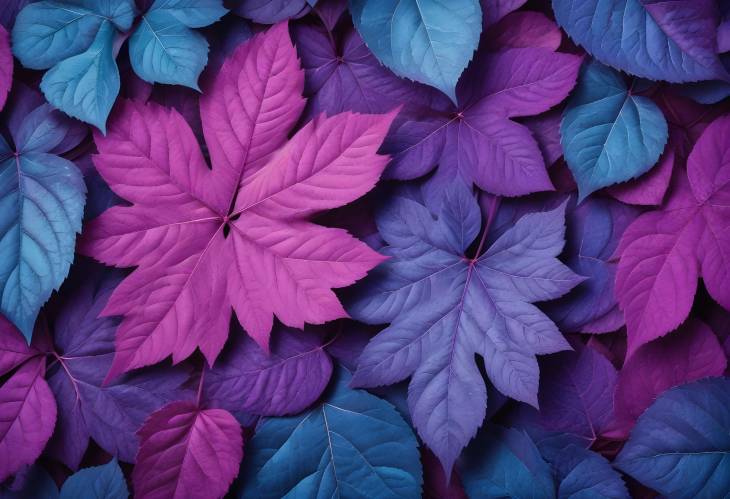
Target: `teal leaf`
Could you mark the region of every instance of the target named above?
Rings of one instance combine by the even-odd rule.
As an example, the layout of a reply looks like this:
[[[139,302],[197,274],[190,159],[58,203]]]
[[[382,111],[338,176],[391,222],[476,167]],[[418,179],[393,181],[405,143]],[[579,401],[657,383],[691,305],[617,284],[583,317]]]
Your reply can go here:
[[[412,431],[392,405],[364,391],[348,389],[350,376],[343,369],[335,375],[337,379],[322,403],[310,411],[294,417],[265,419],[259,426],[254,436],[247,445],[242,474],[243,490],[239,497],[264,498],[299,497],[348,497],[417,498],[421,496],[422,472],[416,438]]]
[[[163,11],[167,12],[184,25],[191,28],[201,28],[214,23],[227,13],[227,9],[224,8],[221,0],[156,0],[149,10],[150,13],[156,11]]]
[[[478,45],[482,27],[482,13],[479,0],[350,0],[350,8],[354,24],[367,45],[377,58],[397,75],[430,85],[442,91],[456,103],[455,86],[461,74],[468,64]]]
[[[116,459],[114,459],[106,464],[101,466],[91,467],[80,470],[68,478],[64,483],[60,492],[60,499],[127,499],[130,495],[121,469]]]
[[[123,32],[129,30],[132,26],[136,12],[134,0],[65,0],[66,4],[77,2],[100,16],[110,21],[119,31]]]
[[[208,44],[204,37],[183,24],[169,10],[151,10],[142,17],[139,25],[129,41],[130,59],[134,71],[144,80],[153,83],[180,84],[199,90],[197,79],[207,63]]]
[[[730,409],[730,378],[708,378],[671,389],[665,392],[641,415],[628,440],[614,463],[620,470],[664,496],[679,499],[725,497],[730,489]]]
[[[47,69],[67,58],[77,55],[87,50],[94,40],[105,19],[92,11],[81,7],[72,7],[56,2],[43,1],[26,6],[18,15],[12,32],[13,52],[23,66],[33,69]]]
[[[119,92],[120,84],[119,72],[112,52],[115,29],[109,21],[102,24],[94,41],[85,52],[62,61],[49,70],[44,76],[41,82],[41,89],[50,103],[67,114],[95,126],[105,133],[106,129],[106,120]]]
[[[75,240],[76,233],[80,231],[85,197],[85,187],[81,173],[73,163],[55,155],[41,152],[30,152],[14,153],[4,141],[0,138],[0,312],[15,324],[30,342],[35,321],[40,308],[65,279],[74,256]]]
[[[631,94],[620,74],[598,62],[592,61],[582,68],[577,85],[566,106],[561,125],[561,142],[567,163],[578,185],[580,201],[598,189],[635,178],[647,172],[658,160],[664,148],[668,134],[667,123],[660,109],[648,98]]]

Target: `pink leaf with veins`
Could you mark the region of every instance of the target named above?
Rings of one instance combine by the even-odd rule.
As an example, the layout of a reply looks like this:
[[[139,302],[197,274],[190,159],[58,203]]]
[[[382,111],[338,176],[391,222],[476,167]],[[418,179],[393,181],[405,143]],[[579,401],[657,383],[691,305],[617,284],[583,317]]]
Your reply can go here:
[[[240,425],[230,413],[221,409],[201,409],[191,402],[174,402],[153,413],[138,432],[141,443],[132,475],[135,497],[142,499],[186,499],[222,497],[237,474],[243,454],[243,442]]]
[[[726,366],[726,359],[722,348],[717,338],[709,327],[698,319],[691,318],[674,333],[646,344],[637,350],[634,356],[627,360],[620,372],[614,396],[615,419],[610,426],[609,436],[622,439],[626,439],[638,418],[664,390],[710,376],[722,376]]]
[[[12,85],[13,63],[13,59],[10,46],[10,41],[8,33],[3,26],[0,26],[0,111],[4,106],[8,93]]]
[[[730,115],[717,119],[705,129],[689,155],[686,174],[680,170],[676,171],[663,209],[646,213],[637,218],[624,233],[616,253],[620,258],[616,281],[616,292],[619,304],[626,317],[628,340],[627,357],[631,357],[639,347],[675,329],[685,320],[691,309],[699,276],[703,278],[709,294],[726,309],[730,308]]]
[[[318,226],[307,219],[317,212],[347,204],[369,191],[378,180],[389,158],[376,154],[395,115],[344,114],[314,119],[288,140],[288,135],[303,107],[303,76],[285,23],[277,25],[240,46],[223,67],[201,100],[201,119],[213,166],[210,170],[186,121],[175,111],[150,103],[123,102],[109,123],[108,136],[95,135],[99,154],[94,158],[98,171],[114,191],[133,205],[113,207],[87,225],[79,251],[110,265],[138,268],[114,291],[103,314],[124,316],[117,334],[115,358],[107,380],[134,368],[156,363],[170,355],[178,363],[199,348],[212,365],[227,339],[231,309],[235,311],[246,332],[267,350],[274,314],[287,326],[302,328],[305,322],[320,323],[347,316],[332,289],[353,284],[384,258],[343,230]]]
[[[33,463],[40,455],[54,429],[56,421],[56,404],[50,389],[43,376],[45,369],[45,361],[41,356],[23,364],[0,388],[0,483],[25,466]]]

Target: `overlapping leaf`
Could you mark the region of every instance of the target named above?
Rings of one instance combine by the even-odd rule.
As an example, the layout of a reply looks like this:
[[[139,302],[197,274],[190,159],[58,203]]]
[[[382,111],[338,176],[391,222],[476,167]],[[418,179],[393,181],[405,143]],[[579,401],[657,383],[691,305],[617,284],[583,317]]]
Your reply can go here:
[[[551,211],[526,215],[481,254],[484,235],[474,258],[464,256],[480,232],[481,218],[479,208],[469,189],[457,179],[449,188],[436,215],[414,200],[396,197],[378,216],[379,231],[389,246],[382,251],[391,257],[360,285],[348,310],[354,318],[369,323],[393,323],[368,344],[360,358],[354,382],[357,386],[377,386],[391,384],[412,376],[409,392],[409,409],[419,434],[440,459],[448,473],[460,451],[473,436],[484,418],[487,401],[484,383],[473,359],[474,353],[484,357],[487,375],[497,389],[508,396],[537,406],[538,368],[535,355],[550,353],[570,348],[556,327],[533,303],[561,296],[583,280],[556,258],[564,246],[564,204]]]
[[[444,105],[440,103],[402,112],[386,142],[385,150],[393,155],[393,161],[387,173],[391,178],[411,179],[424,175],[439,165],[432,183],[435,193],[443,188],[455,174],[487,191],[499,195],[514,196],[553,189],[540,148],[527,127],[512,120],[517,117],[532,116],[546,111],[563,100],[575,84],[581,60],[578,56],[554,52],[545,48],[511,48],[507,46],[495,52],[482,48],[459,81],[456,90],[457,104]]]
[[[221,409],[204,409],[191,402],[174,402],[153,413],[139,431],[140,447],[132,477],[134,496],[141,498],[197,498],[222,497],[235,477],[243,454],[243,444],[240,425],[229,412]]]
[[[385,498],[420,497],[422,474],[415,435],[394,408],[388,403],[363,391],[348,389],[349,375],[341,369],[323,402],[311,410],[298,416],[263,420],[247,448],[247,458],[242,469],[242,486],[239,497],[262,498],[275,498],[287,496],[318,497],[380,497]]]
[[[658,161],[667,140],[668,127],[660,109],[648,98],[631,94],[621,75],[593,60],[583,68],[575,91],[569,100],[563,115],[561,127],[561,141],[567,163],[578,185],[580,199],[601,188],[626,181],[644,174]]]
[[[447,2],[436,0],[350,0],[349,5],[354,24],[370,49],[380,61],[400,76],[431,85],[445,93],[452,101],[456,102],[456,84],[478,46],[482,25],[481,8],[478,0],[454,0]]]
[[[136,432],[148,416],[163,405],[184,395],[181,385],[187,380],[187,372],[181,368],[150,369],[117,379],[112,384],[103,384],[104,378],[111,365],[114,354],[114,338],[119,320],[111,318],[97,318],[122,276],[110,273],[105,275],[99,267],[89,266],[86,272],[101,275],[96,279],[87,278],[59,306],[61,311],[55,320],[53,330],[54,349],[52,354],[56,359],[48,373],[47,379],[59,408],[59,415],[55,433],[47,448],[48,453],[72,469],[77,469],[91,437],[103,449],[124,462],[134,462],[138,447]]]
[[[577,2],[570,0],[553,0],[552,5],[556,19],[571,37],[599,61],[638,76],[659,80],[682,82],[728,78],[726,73],[716,53],[716,41],[717,11],[713,0],[698,0],[690,2],[677,2],[669,0],[589,0]]]
[[[730,380],[726,378],[715,378],[698,381],[669,390],[659,397],[640,418],[616,462],[618,468],[644,484],[669,497],[686,498],[723,496],[730,488],[730,430],[730,412],[726,409],[730,403]]]
[[[307,220],[311,214],[348,203],[372,189],[388,159],[376,153],[394,115],[361,115],[345,113],[329,118],[320,116],[306,125],[287,142],[287,136],[304,104],[301,93],[304,80],[285,24],[279,24],[242,45],[221,69],[201,103],[203,127],[213,167],[210,171],[187,124],[178,113],[153,104],[123,103],[107,137],[95,136],[99,152],[95,164],[114,192],[134,205],[112,208],[87,225],[81,251],[109,264],[138,267],[113,293],[103,314],[124,316],[117,334],[116,353],[109,379],[134,368],[155,363],[171,355],[176,363],[199,348],[212,365],[228,335],[231,307],[248,334],[267,350],[274,314],[287,326],[302,328],[305,322],[320,323],[346,316],[331,288],[348,286],[384,259],[343,230],[320,227]]]
[[[686,319],[692,304],[700,274],[710,294],[724,307],[730,308],[728,265],[730,261],[730,239],[728,235],[730,169],[725,165],[730,133],[730,117],[720,117],[707,127],[695,145],[688,159],[687,172],[677,171],[669,197],[662,209],[644,214],[635,220],[624,233],[617,251],[621,256],[617,273],[616,290],[620,305],[626,317],[629,355],[633,354],[641,345],[670,332]]]
[[[65,279],[74,255],[76,233],[80,231],[85,197],[85,188],[81,174],[74,164],[58,155],[72,149],[82,138],[86,132],[46,104],[35,107],[35,99],[31,94],[17,93],[18,103],[14,103],[7,116],[10,136],[0,137],[0,311],[15,324],[29,341],[40,308]]]
[[[42,79],[41,88],[49,102],[69,115],[91,124],[105,132],[107,117],[119,93],[120,79],[116,61],[115,41],[121,33],[131,29],[135,20],[136,6],[133,0],[110,2],[102,0],[89,0],[82,2],[71,0],[33,2],[20,12],[13,30],[13,51],[24,66],[33,69],[49,69]],[[215,22],[226,12],[220,0],[203,0],[196,2],[185,0],[156,0],[142,15],[129,41],[131,62],[136,73],[146,81],[179,84],[197,88],[197,80],[207,61],[208,44],[202,36],[190,29],[203,27]]]

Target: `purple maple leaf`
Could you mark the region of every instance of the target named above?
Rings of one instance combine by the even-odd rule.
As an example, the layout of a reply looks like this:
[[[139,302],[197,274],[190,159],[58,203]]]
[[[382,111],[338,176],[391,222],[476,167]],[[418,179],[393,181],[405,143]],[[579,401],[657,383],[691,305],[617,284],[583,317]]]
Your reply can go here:
[[[564,246],[564,203],[551,211],[525,215],[482,253],[484,234],[472,258],[465,255],[480,231],[481,217],[479,207],[470,190],[457,178],[444,193],[443,205],[436,211],[405,197],[393,197],[378,216],[378,228],[389,245],[381,251],[392,258],[379,267],[360,285],[348,309],[353,317],[367,323],[392,323],[371,341],[361,355],[353,381],[356,386],[369,387],[392,384],[411,376],[408,401],[411,417],[420,435],[439,458],[448,474],[461,450],[474,435],[484,418],[487,401],[485,385],[474,360],[474,353],[484,357],[487,375],[499,392],[537,406],[538,368],[535,356],[570,348],[553,322],[531,303],[560,297],[583,280],[556,258]]]

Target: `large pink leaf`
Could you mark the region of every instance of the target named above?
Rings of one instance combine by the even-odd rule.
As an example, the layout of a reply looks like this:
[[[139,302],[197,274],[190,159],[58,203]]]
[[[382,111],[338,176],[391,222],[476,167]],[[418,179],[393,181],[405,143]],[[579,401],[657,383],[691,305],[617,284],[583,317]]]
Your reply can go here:
[[[702,276],[710,295],[725,308],[730,308],[730,159],[730,116],[717,119],[704,130],[689,156],[686,175],[680,170],[676,171],[667,201],[661,210],[646,213],[635,220],[624,233],[617,252],[621,257],[616,278],[616,291],[619,303],[625,315],[628,332],[628,356],[633,355],[641,345],[666,334],[679,326],[686,318],[692,305],[698,277]]]
[[[13,61],[10,45],[9,35],[3,26],[0,26],[0,110],[3,108],[9,91],[12,85]]]
[[[190,499],[223,497],[237,473],[243,454],[243,443],[240,425],[229,412],[219,409],[200,409],[197,405],[187,402],[174,402],[153,413],[138,432],[141,442],[132,476],[135,497],[142,499]]]
[[[321,227],[306,220],[319,211],[344,205],[368,192],[377,182],[388,160],[377,152],[395,114],[367,115],[348,113],[314,119],[287,141],[287,137],[302,108],[302,74],[285,24],[277,25],[239,47],[214,79],[201,104],[202,121],[213,164],[208,168],[191,129],[178,113],[155,104],[124,102],[109,122],[109,134],[94,136],[100,153],[94,158],[97,168],[114,192],[134,205],[113,207],[86,226],[79,250],[112,266],[139,266],[114,292],[102,314],[124,316],[117,333],[116,352],[108,379],[135,368],[153,364],[171,355],[177,363],[199,348],[212,365],[226,341],[232,308],[246,331],[266,351],[274,316],[289,326],[302,328],[305,322],[319,323],[347,316],[331,288],[351,285],[384,259],[344,230]]]
[[[722,376],[727,362],[721,345],[711,329],[698,319],[691,318],[673,334],[644,345],[628,360],[620,371],[614,397],[614,408],[616,419],[611,425],[609,436],[625,439],[638,418],[660,394],[669,388],[710,376]]]
[[[0,482],[25,466],[33,463],[39,456],[52,434],[56,421],[56,404],[50,389],[43,377],[45,369],[45,359],[37,358],[23,364],[0,388]]]

